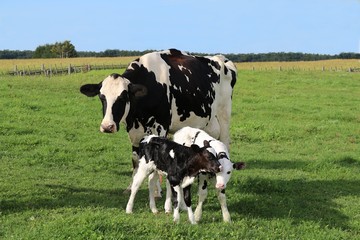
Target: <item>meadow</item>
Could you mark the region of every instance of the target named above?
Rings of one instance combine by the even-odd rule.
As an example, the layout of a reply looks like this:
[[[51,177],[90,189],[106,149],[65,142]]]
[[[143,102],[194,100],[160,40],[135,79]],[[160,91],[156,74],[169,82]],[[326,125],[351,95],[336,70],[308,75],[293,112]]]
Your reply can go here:
[[[239,68],[237,81],[234,92],[231,131],[231,158],[235,161],[245,161],[247,169],[234,173],[227,189],[228,205],[233,222],[229,224],[223,223],[220,207],[212,187],[204,207],[202,222],[194,226],[188,222],[186,212],[182,213],[180,224],[174,224],[171,216],[164,213],[153,215],[149,209],[147,186],[143,185],[136,198],[133,215],[126,215],[125,208],[129,195],[123,193],[131,179],[131,148],[124,126],[115,135],[99,133],[99,127],[102,117],[100,102],[95,98],[87,98],[79,93],[79,86],[89,82],[99,82],[113,71],[99,71],[51,77],[38,76],[22,77],[0,75],[0,239],[327,239],[359,239],[360,232],[360,74],[341,71],[255,71]],[[157,201],[158,210],[163,210],[164,198]],[[193,189],[193,205],[196,205],[196,183]]]

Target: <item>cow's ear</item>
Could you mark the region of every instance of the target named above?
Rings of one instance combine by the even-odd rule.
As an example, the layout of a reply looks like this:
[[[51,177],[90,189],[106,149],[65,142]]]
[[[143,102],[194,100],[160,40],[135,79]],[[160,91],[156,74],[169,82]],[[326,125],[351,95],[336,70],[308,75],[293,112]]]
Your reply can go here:
[[[234,163],[233,166],[234,169],[239,170],[244,169],[246,165],[244,162],[236,162],[238,163]]]
[[[99,94],[100,93],[101,83],[99,84],[86,84],[80,87],[80,92],[85,95],[89,97],[93,97]]]
[[[206,140],[205,139],[203,143],[205,148],[206,148],[210,147],[210,145],[209,141]]]
[[[133,94],[136,97],[142,97],[146,95],[147,95],[147,89],[144,85],[138,84],[134,84],[130,83],[128,86],[129,92]]]
[[[194,152],[200,152],[200,147],[198,145],[194,144],[193,145],[192,143],[191,148]]]

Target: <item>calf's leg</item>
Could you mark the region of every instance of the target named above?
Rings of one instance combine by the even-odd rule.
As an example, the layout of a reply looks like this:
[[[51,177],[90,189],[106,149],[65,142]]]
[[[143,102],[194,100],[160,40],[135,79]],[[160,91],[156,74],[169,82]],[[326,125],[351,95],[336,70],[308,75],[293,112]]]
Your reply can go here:
[[[126,213],[132,213],[134,202],[135,197],[138,190],[144,180],[149,174],[149,172],[147,168],[146,169],[146,164],[142,164],[144,165],[140,165],[137,171],[134,176],[131,188],[131,192],[127,205],[126,209]]]
[[[166,197],[165,204],[164,209],[165,207],[165,213],[171,213],[172,209],[172,202],[171,204],[172,198],[171,200],[172,196],[171,190],[172,192],[172,187],[171,187],[169,182],[166,178]]]
[[[159,180],[159,176],[157,172],[155,170],[154,172],[150,174],[148,179],[149,197],[149,205],[151,210],[154,214],[158,213],[158,211],[156,207],[155,200],[156,194],[154,194],[155,192],[156,185]]]
[[[172,200],[174,209],[173,218],[175,223],[179,223],[180,219],[180,214],[179,209],[181,198],[181,192],[182,190],[180,186],[178,185],[177,185],[173,187],[171,185],[172,196]]]
[[[231,222],[231,219],[230,214],[227,207],[226,200],[225,189],[221,190],[217,190],[217,194],[219,202],[220,202],[223,218],[224,222]]]
[[[188,215],[189,220],[191,224],[196,224],[196,223],[195,219],[194,214],[191,207],[191,184],[183,189],[183,194],[184,194],[183,198],[187,207]]]
[[[198,194],[199,198],[198,200],[198,204],[195,210],[195,221],[198,222],[201,220],[202,214],[202,207],[208,193],[207,188],[208,181],[207,183],[207,177],[202,174],[200,174],[199,177],[199,183]]]

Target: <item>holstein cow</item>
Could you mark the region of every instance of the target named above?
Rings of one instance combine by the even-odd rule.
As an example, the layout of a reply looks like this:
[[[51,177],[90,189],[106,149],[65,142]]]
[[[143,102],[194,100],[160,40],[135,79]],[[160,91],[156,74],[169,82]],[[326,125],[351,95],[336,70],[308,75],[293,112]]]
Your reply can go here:
[[[138,163],[138,148],[140,140],[146,135],[153,134],[165,136],[176,131],[185,126],[190,126],[203,129],[229,146],[229,127],[231,111],[231,101],[232,93],[236,80],[236,68],[234,64],[221,55],[209,57],[192,56],[175,49],[163,51],[148,53],[130,63],[123,75],[113,74],[98,84],[88,84],[81,86],[80,91],[87,96],[92,97],[98,95],[103,105],[103,119],[100,126],[100,131],[110,133],[118,131],[120,122],[124,123],[132,144],[134,173]]]
[[[202,147],[205,141],[209,142],[210,146],[215,150],[217,157],[222,167],[221,173],[217,174],[215,187],[216,186],[218,198],[221,206],[223,216],[223,220],[230,223],[231,219],[229,212],[227,208],[225,191],[227,183],[230,179],[233,170],[239,170],[245,168],[245,163],[239,162],[234,163],[230,161],[228,148],[220,141],[212,137],[204,131],[197,129],[189,127],[184,127],[175,133],[173,139],[176,142],[183,145],[188,146],[195,144]],[[207,189],[208,181],[214,179],[211,175],[207,174],[199,174],[199,201],[195,211],[195,221],[200,221],[202,213],[202,206],[207,196]]]
[[[127,214],[132,212],[135,196],[143,180],[153,172],[158,171],[167,176],[167,186],[171,188],[172,196],[172,200],[174,207],[174,222],[179,222],[180,218],[179,209],[179,205],[183,198],[187,207],[189,220],[192,224],[196,223],[191,207],[191,185],[194,181],[195,177],[201,172],[208,172],[214,174],[221,172],[221,166],[215,155],[214,150],[205,139],[202,148],[195,144],[188,147],[184,146],[162,137],[157,137],[154,135],[146,136],[140,144],[139,155],[140,159],[138,169],[134,176],[131,188],[131,194],[126,209]],[[149,190],[150,202],[150,207],[155,214],[157,211],[153,194]]]

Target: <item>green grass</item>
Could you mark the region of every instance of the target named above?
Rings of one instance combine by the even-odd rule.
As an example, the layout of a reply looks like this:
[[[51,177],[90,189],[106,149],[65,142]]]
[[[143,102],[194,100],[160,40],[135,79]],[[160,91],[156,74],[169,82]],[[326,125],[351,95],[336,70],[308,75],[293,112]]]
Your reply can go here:
[[[182,213],[180,225],[173,224],[171,215],[163,214],[153,215],[149,210],[146,184],[143,185],[136,198],[133,215],[124,214],[128,195],[123,193],[131,179],[130,144],[124,128],[112,135],[100,133],[101,109],[98,99],[85,97],[79,93],[79,86],[84,83],[101,81],[109,72],[103,71],[55,77],[16,77],[0,76],[0,239],[225,239],[357,239],[360,232],[360,74],[334,72],[270,71],[263,72],[239,71],[238,80],[233,97],[233,113],[231,131],[231,156],[233,161],[246,161],[247,169],[234,173],[227,191],[229,208],[233,221],[232,225],[223,223],[220,208],[213,189],[209,194],[204,210],[202,221],[196,227],[189,224],[186,213]],[[160,199],[157,204],[162,211],[164,199]],[[196,202],[195,190],[192,201]]]

